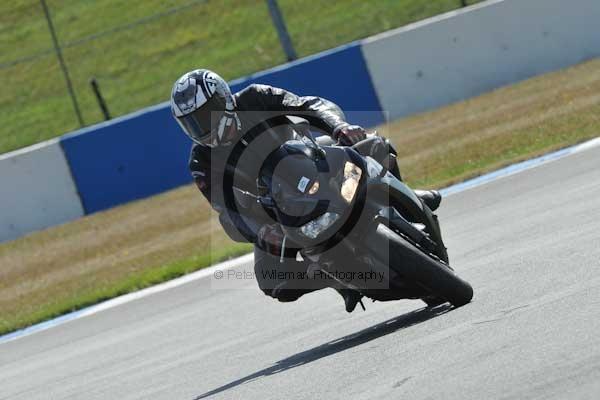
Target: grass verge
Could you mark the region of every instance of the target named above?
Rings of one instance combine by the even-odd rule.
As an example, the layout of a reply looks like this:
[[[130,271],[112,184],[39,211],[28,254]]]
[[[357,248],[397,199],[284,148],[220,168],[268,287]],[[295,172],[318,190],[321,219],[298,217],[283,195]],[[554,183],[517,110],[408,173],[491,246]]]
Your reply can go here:
[[[99,301],[187,273],[248,249],[232,242],[225,236],[206,203],[193,186],[186,186],[151,198],[132,203],[0,245],[0,332],[5,333]],[[406,118],[379,128],[379,132],[393,140],[399,151],[401,169],[406,180],[414,187],[439,187],[479,175],[517,161],[596,137],[600,134],[600,60],[594,60],[565,70],[545,75],[431,112]],[[222,249],[211,253],[211,249]]]

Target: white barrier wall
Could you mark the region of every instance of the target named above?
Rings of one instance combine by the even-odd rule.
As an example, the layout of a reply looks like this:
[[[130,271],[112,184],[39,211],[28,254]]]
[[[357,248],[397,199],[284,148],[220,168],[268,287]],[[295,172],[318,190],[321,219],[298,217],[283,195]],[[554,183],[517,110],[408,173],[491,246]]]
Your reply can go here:
[[[69,221],[85,215],[67,163],[58,140],[54,140],[6,154],[0,155],[0,227],[0,242],[17,238],[27,233]]]
[[[387,111],[391,119],[429,110],[477,95],[504,85],[537,75],[569,66],[600,56],[600,0],[498,0],[487,2],[372,37],[363,42],[362,49],[383,110]]]

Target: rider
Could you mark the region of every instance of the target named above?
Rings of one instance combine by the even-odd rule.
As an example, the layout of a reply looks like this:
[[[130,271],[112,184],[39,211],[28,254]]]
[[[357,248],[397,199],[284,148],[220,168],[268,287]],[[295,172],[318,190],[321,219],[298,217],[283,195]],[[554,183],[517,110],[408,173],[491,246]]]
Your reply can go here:
[[[307,265],[304,260],[297,261],[295,255],[282,255],[286,248],[283,244],[283,234],[278,224],[268,221],[240,224],[235,212],[226,206],[222,194],[223,176],[229,165],[228,155],[232,146],[254,127],[265,124],[264,129],[271,127],[273,119],[266,119],[274,114],[298,116],[308,121],[313,129],[329,136],[340,144],[350,146],[359,142],[365,143],[366,134],[362,127],[347,123],[343,112],[337,105],[325,99],[313,96],[300,97],[286,90],[265,85],[253,84],[233,95],[228,85],[220,76],[210,70],[198,69],[185,74],[174,83],[171,99],[171,107],[173,115],[184,131],[194,142],[191,151],[189,166],[196,185],[218,213],[221,224],[231,238],[238,241],[248,241],[255,244],[255,273],[259,286],[264,293],[283,302],[294,301],[306,293],[326,287],[334,287],[343,296],[347,312],[351,312],[362,297],[357,291],[341,288],[330,282],[306,279],[299,285],[287,278],[300,275],[289,274],[283,279],[266,272],[271,268],[296,272],[306,271]],[[372,154],[390,151],[389,141],[376,136],[367,147],[366,152]],[[424,191],[417,194],[432,208],[437,208],[441,199],[437,191]],[[399,177],[399,172],[393,157],[393,164],[388,168]],[[256,187],[256,175],[245,188],[252,192],[252,186]],[[282,143],[290,138],[282,134],[278,139]],[[251,207],[243,212],[251,215]]]

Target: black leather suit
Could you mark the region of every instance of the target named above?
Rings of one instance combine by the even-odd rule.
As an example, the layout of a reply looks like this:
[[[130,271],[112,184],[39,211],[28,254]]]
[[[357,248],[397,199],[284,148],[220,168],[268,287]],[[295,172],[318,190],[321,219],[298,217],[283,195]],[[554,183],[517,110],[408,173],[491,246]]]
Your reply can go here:
[[[192,147],[189,165],[190,170],[197,186],[218,213],[221,224],[227,233],[233,240],[251,242],[255,244],[255,274],[260,288],[268,295],[273,296],[282,301],[293,301],[305,293],[328,286],[322,282],[303,282],[294,290],[272,291],[281,282],[272,276],[274,269],[292,271],[300,273],[306,269],[305,262],[295,260],[295,255],[290,255],[280,263],[279,250],[265,244],[264,235],[277,233],[278,227],[273,222],[254,214],[253,206],[246,207],[240,206],[233,210],[229,207],[223,196],[224,177],[227,170],[235,170],[235,174],[243,176],[235,181],[235,186],[251,193],[256,193],[256,168],[233,165],[232,146],[212,148],[196,144]],[[344,113],[336,104],[322,98],[311,96],[298,96],[286,90],[269,86],[254,84],[235,94],[236,111],[241,123],[240,138],[249,131],[272,132],[259,147],[267,152],[291,138],[280,118],[286,115],[298,116],[308,120],[313,131],[319,131],[325,135],[333,136],[336,130],[346,125]],[[260,164],[262,158],[268,154],[257,155],[255,164]],[[244,216],[244,223],[240,224],[239,214]]]

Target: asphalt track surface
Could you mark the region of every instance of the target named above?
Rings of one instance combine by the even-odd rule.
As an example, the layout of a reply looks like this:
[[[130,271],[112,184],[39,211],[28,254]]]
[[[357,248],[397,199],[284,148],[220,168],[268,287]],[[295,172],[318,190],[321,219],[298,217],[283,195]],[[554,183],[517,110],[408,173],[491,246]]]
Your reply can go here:
[[[600,146],[445,198],[439,212],[452,264],[475,288],[474,302],[459,309],[443,306],[427,310],[419,300],[367,304],[367,310],[346,314],[339,296],[330,289],[310,294],[291,304],[281,304],[260,294],[253,281],[244,282],[244,289],[216,290],[208,277],[0,345],[0,399],[307,399],[373,399],[382,398],[441,399],[600,399],[600,160]]]

